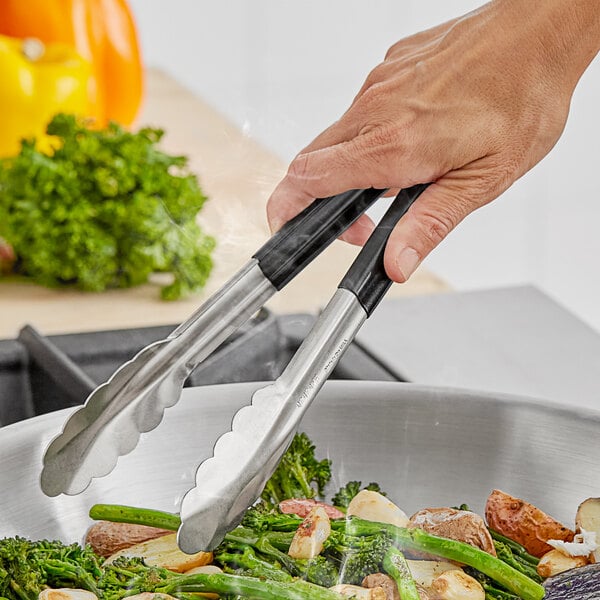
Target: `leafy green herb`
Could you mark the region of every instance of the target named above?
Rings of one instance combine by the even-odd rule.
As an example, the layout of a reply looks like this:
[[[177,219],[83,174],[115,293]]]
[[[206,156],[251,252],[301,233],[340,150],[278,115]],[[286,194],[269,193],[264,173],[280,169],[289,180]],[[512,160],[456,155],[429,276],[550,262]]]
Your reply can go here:
[[[103,130],[91,130],[71,115],[59,114],[50,122],[47,132],[58,137],[59,147],[51,157],[37,151],[33,140],[24,140],[19,155],[0,161],[0,234],[13,248],[17,258],[14,269],[46,286],[73,285],[83,290],[98,291],[113,287],[129,287],[146,282],[151,274],[157,272],[172,272],[173,280],[160,291],[164,299],[176,299],[202,288],[212,268],[211,254],[215,241],[204,234],[196,222],[196,216],[206,200],[195,176],[187,171],[187,157],[167,155],[156,147],[163,134],[160,129],[144,128],[134,134],[113,123]]]

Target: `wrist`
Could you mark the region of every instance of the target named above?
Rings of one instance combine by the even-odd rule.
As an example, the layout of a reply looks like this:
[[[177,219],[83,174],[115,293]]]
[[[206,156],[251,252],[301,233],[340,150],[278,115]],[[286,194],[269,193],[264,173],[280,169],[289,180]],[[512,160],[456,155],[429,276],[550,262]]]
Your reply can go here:
[[[572,92],[583,73],[600,50],[600,3],[596,0],[528,0],[493,0],[492,9],[501,11],[512,21],[511,26],[520,29],[529,46],[551,78],[565,86]]]

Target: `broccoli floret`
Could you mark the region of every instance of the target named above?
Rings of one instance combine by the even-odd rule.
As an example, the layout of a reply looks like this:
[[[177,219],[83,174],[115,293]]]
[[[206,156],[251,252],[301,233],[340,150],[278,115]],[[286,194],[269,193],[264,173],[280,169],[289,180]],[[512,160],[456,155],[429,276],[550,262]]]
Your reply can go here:
[[[363,488],[361,488],[362,482],[358,481],[349,481],[346,485],[341,487],[332,499],[332,504],[337,507],[342,509],[346,509],[352,500],[362,489],[366,490],[375,491],[385,496],[387,494],[381,490],[379,484],[372,482]]]
[[[95,554],[90,546],[82,547],[77,544],[66,545],[59,541],[30,541],[24,538],[17,537],[0,539],[0,596],[12,600],[37,600],[40,592],[45,588],[78,588],[90,591],[103,600],[119,600],[125,596],[144,591],[152,591],[159,585],[165,585],[170,577],[178,575],[165,569],[147,566],[140,558],[120,558],[110,564],[104,563],[103,559]]]
[[[96,581],[101,572],[100,567],[102,559],[96,556],[89,547],[82,547],[77,544],[66,545],[58,541],[32,541],[19,537],[0,539],[0,595],[11,600],[37,600],[39,592],[46,587],[61,587],[82,588],[99,594]]]
[[[295,559],[295,570],[299,578],[304,580],[327,588],[331,587],[339,582],[339,573],[338,568],[335,562],[322,555],[319,555],[311,559]]]
[[[338,566],[340,582],[359,585],[365,576],[382,571],[382,565],[385,554],[392,544],[392,537],[384,532],[366,535],[353,535],[341,530],[333,530],[324,545],[323,555],[335,561]]]
[[[326,587],[330,587],[338,582],[339,577],[337,565],[324,556],[319,555],[311,559],[297,559],[293,558],[287,554],[287,550],[291,541],[291,537],[284,551],[277,546],[278,536],[277,532],[271,533],[263,533],[258,540],[255,547],[260,553],[276,561],[291,575],[312,583]]]
[[[257,532],[270,531],[282,531],[286,532],[295,531],[303,520],[295,515],[281,513],[279,510],[268,505],[264,502],[260,502],[255,505],[246,511],[242,520],[241,525]]]
[[[253,547],[242,543],[226,541],[215,550],[214,557],[215,561],[220,565],[225,572],[241,575],[269,579],[275,581],[291,581],[293,578],[287,571],[283,570],[280,564],[276,561],[272,562],[258,556]]]
[[[268,507],[275,507],[283,500],[293,498],[312,498],[323,495],[324,489],[331,477],[331,461],[327,459],[319,461],[315,458],[315,446],[305,433],[296,434],[274,473],[267,483],[261,495],[262,499]]]
[[[177,576],[177,574],[164,568],[149,566],[139,557],[119,557],[115,561],[103,566],[102,573],[98,580],[98,586],[101,591],[101,599],[106,600],[119,600],[124,597],[147,591],[152,591],[158,586],[167,584],[171,579]]]

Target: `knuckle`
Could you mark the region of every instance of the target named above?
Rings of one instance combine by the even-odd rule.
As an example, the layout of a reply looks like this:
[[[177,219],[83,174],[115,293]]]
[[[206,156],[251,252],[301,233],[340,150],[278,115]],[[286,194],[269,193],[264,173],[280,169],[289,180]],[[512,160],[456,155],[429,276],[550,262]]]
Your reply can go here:
[[[310,153],[305,153],[299,155],[293,159],[288,168],[288,177],[295,180],[304,179],[311,173],[312,167],[312,162]]]
[[[363,93],[359,99],[357,104],[361,107],[368,113],[372,113],[379,110],[384,104],[387,99],[387,95],[385,91],[383,83],[378,80],[368,87]]]
[[[431,247],[435,247],[455,228],[462,219],[462,215],[456,210],[450,207],[439,208],[436,210],[427,210],[420,215],[420,227],[423,235]]]
[[[364,87],[368,89],[369,88],[384,80],[387,75],[387,69],[385,63],[380,63],[371,70],[366,79]]]

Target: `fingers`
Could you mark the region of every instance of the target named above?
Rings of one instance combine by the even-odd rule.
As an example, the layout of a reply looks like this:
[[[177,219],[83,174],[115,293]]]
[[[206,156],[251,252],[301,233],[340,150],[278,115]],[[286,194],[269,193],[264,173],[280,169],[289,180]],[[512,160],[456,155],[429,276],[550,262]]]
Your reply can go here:
[[[318,197],[298,189],[286,178],[276,188],[267,204],[267,215],[271,232],[275,233],[289,220],[295,216],[310,204]],[[374,229],[374,222],[367,216],[363,214],[340,238],[348,243],[362,246],[366,241]]]
[[[408,279],[423,260],[465,217],[476,209],[492,201],[509,186],[509,181],[499,174],[499,170],[487,167],[494,159],[485,158],[472,168],[468,166],[461,170],[444,176],[427,188],[393,230],[387,244],[384,259],[384,266],[389,277],[395,282],[402,283]]]
[[[359,150],[354,149],[358,142],[354,140],[301,154],[292,161],[287,174],[274,191],[267,204],[267,216],[271,230],[276,231],[288,220],[297,214],[316,198],[327,197],[352,189],[363,189],[377,186],[372,183],[376,179],[366,175],[365,160],[360,168]],[[354,156],[353,160],[347,157]]]

